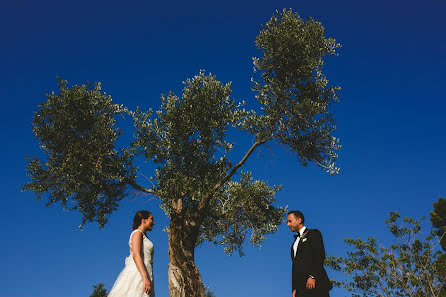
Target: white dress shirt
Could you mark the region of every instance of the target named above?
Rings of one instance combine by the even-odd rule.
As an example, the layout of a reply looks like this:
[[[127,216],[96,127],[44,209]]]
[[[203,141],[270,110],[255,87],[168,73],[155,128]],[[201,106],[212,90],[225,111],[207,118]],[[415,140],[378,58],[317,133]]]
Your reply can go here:
[[[296,238],[296,239],[293,245],[294,255],[295,256],[296,256],[297,250],[300,240],[300,239],[302,236],[302,235],[306,229],[305,225],[304,227],[303,227],[298,231],[300,236]]]

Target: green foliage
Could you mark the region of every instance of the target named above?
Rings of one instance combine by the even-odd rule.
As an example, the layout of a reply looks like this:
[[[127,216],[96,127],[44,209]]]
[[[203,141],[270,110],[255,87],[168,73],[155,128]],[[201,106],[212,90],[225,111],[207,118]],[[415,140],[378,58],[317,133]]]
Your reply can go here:
[[[202,226],[201,231],[201,241],[210,241],[224,246],[227,253],[231,254],[236,251],[243,256],[243,243],[249,230],[251,230],[250,242],[254,245],[258,245],[265,239],[264,234],[272,233],[277,230],[277,226],[283,221],[283,217],[287,209],[272,206],[275,200],[275,192],[281,189],[279,186],[270,188],[265,182],[253,179],[250,173],[241,172],[241,178],[240,182],[229,182],[219,194],[214,197],[211,202],[210,212]]]
[[[373,236],[366,241],[349,238],[345,239],[346,244],[351,247],[346,258],[331,256],[327,259],[327,265],[333,269],[342,272],[350,277],[351,281],[336,281],[335,285],[346,289],[355,296],[410,296],[414,297],[437,296],[445,296],[446,272],[446,263],[444,255],[438,248],[438,239],[433,232],[422,238],[420,222],[412,218],[405,217],[401,219],[397,212],[392,212],[386,222],[389,230],[394,237],[394,243],[387,247],[381,245]]]
[[[433,204],[433,211],[430,212],[430,217],[433,227],[437,230],[437,234],[439,237],[441,241],[442,248],[446,251],[446,199],[444,198],[439,198],[438,201]]]
[[[198,203],[204,193],[211,191],[215,184],[221,181],[231,167],[231,163],[227,160],[227,153],[232,149],[232,144],[225,142],[224,137],[229,125],[237,125],[241,112],[230,96],[231,92],[229,83],[224,85],[211,75],[205,75],[202,70],[199,75],[185,81],[181,99],[172,93],[166,96],[162,96],[162,105],[160,110],[156,112],[156,119],[150,119],[152,112],[142,112],[138,109],[133,115],[137,137],[133,145],[137,152],[145,156],[147,160],[151,160],[160,165],[152,179],[155,184],[154,189],[163,202],[167,214],[172,214],[172,200],[181,198],[184,209],[195,211]]]
[[[125,110],[120,106],[112,103],[111,97],[101,92],[101,87],[99,83],[95,84],[94,88],[90,85],[75,86],[70,89],[66,87],[67,82],[59,79],[60,94],[49,94],[46,101],[40,105],[34,116],[33,125],[33,131],[40,142],[40,146],[48,159],[41,161],[36,156],[32,159],[28,158],[29,164],[27,170],[31,181],[24,186],[23,190],[31,190],[37,195],[37,199],[41,199],[44,193],[49,193],[47,206],[60,201],[65,209],[78,209],[83,215],[83,224],[87,221],[97,221],[101,227],[107,222],[107,218],[117,207],[119,202],[126,194],[125,187],[127,179],[134,179],[135,171],[132,165],[132,155],[130,150],[115,149],[115,141],[121,133],[115,126],[116,122],[114,117]]]
[[[104,286],[106,286],[102,283],[100,283],[92,287],[94,288],[92,294],[91,293],[90,297],[107,297],[108,294],[107,291]]]
[[[255,180],[250,172],[236,175],[255,150],[268,141],[275,141],[295,152],[303,165],[314,162],[331,174],[339,172],[335,166],[336,152],[340,147],[336,138],[331,135],[335,128],[333,116],[329,108],[336,101],[339,88],[330,86],[322,71],[325,56],[334,54],[339,45],[331,38],[325,39],[323,25],[311,19],[305,22],[294,12],[284,10],[282,14],[276,13],[261,31],[255,42],[264,57],[254,59],[254,66],[261,79],[252,86],[259,105],[257,111],[243,109],[244,102],[237,103],[231,96],[230,83],[223,84],[213,76],[202,71],[194,77],[185,81],[181,97],[171,92],[162,96],[161,108],[154,112],[150,109],[130,111],[113,103],[111,97],[100,92],[100,85],[66,87],[67,83],[59,80],[60,95],[51,94],[36,113],[33,123],[34,131],[48,160],[30,159],[27,169],[31,180],[23,189],[34,191],[39,199],[48,194],[48,206],[59,201],[66,209],[78,209],[83,216],[83,223],[96,220],[102,227],[130,188],[154,195],[161,200],[163,210],[190,235],[189,240],[195,244],[207,241],[223,245],[228,253],[237,251],[242,254],[242,243],[251,229],[250,242],[257,245],[282,222],[286,209],[273,206],[276,192],[280,187],[270,186],[264,181]],[[117,130],[115,117],[123,113],[131,115],[135,129],[135,139],[128,148],[116,149],[115,142],[122,131]],[[229,131],[252,135],[253,145],[237,163],[233,162],[231,154],[235,144],[226,138]],[[139,185],[136,179],[138,166],[133,165],[135,155],[140,155],[158,167],[150,178],[151,189]]]
[[[280,187],[269,188],[265,182],[254,181],[250,174],[242,174],[240,182],[229,181],[216,190],[216,186],[226,177],[233,164],[227,158],[234,144],[225,141],[225,134],[229,127],[239,127],[248,113],[242,109],[242,103],[236,104],[230,96],[231,92],[229,83],[224,85],[213,76],[201,73],[185,83],[181,99],[172,93],[163,97],[161,109],[156,114],[156,119],[150,119],[153,113],[137,111],[133,113],[138,138],[133,144],[136,151],[160,165],[151,180],[155,185],[153,189],[163,202],[163,207],[168,215],[193,215],[198,212],[199,204],[205,195],[209,197],[208,206],[200,228],[200,237],[196,244],[208,241],[224,245],[226,252],[231,253],[236,250],[243,255],[242,246],[248,230],[252,229],[251,243],[258,244],[265,238],[263,235],[275,231],[282,220],[285,210],[271,205],[275,201],[274,194]],[[181,205],[175,203],[180,197]]]
[[[336,54],[335,50],[341,46],[332,38],[325,38],[325,33],[322,24],[312,19],[305,21],[301,19],[297,13],[284,10],[281,14],[277,13],[264,26],[257,37],[256,44],[263,54],[262,58],[254,58],[255,69],[261,73],[261,83],[253,80],[256,97],[261,104],[264,115],[259,117],[252,128],[261,138],[275,138],[296,153],[302,164],[306,165],[309,161],[314,161],[332,175],[340,170],[334,166],[337,156],[335,151],[339,149],[338,140],[330,134],[336,127],[329,108],[332,103],[338,101],[338,95],[339,87],[328,86],[328,81],[322,72],[325,56]]]

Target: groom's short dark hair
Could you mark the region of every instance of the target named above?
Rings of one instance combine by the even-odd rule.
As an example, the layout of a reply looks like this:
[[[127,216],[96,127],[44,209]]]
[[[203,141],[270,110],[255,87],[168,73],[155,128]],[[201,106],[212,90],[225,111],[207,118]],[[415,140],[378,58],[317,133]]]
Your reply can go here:
[[[288,214],[293,214],[296,218],[300,218],[301,220],[302,226],[304,223],[304,216],[302,212],[297,210],[293,210],[295,211],[291,211],[287,214],[290,215]]]

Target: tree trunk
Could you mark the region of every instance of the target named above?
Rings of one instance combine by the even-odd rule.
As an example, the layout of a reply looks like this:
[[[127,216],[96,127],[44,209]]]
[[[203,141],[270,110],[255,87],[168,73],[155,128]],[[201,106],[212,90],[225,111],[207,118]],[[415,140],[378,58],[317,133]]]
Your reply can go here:
[[[205,292],[200,273],[194,262],[194,252],[198,236],[199,226],[193,222],[188,222],[187,220],[172,218],[169,227],[169,256],[170,262],[168,268],[169,289],[170,297],[206,297]]]

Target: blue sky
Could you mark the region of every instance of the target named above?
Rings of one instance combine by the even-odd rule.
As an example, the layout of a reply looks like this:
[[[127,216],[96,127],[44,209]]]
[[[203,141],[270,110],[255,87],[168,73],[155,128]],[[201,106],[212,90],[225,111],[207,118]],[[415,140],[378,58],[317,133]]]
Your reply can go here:
[[[260,28],[277,9],[292,8],[304,18],[311,16],[324,24],[328,36],[336,38],[343,46],[338,57],[330,57],[326,63],[326,74],[331,83],[341,86],[340,101],[333,109],[339,129],[335,132],[343,145],[338,162],[342,173],[330,177],[314,166],[302,167],[292,154],[272,145],[253,156],[246,165],[256,178],[268,180],[270,184],[282,184],[284,189],[277,194],[277,203],[305,212],[308,227],[321,229],[327,254],[344,255],[345,249],[343,238],[374,236],[388,242],[384,221],[390,211],[398,210],[403,215],[418,217],[427,216],[433,202],[446,194],[446,159],[444,70],[446,65],[446,41],[444,37],[446,3],[437,0],[417,1],[228,1],[216,3],[208,1],[176,1],[157,3],[150,1],[16,1],[0,1],[0,62],[1,136],[1,191],[2,207],[0,211],[2,265],[0,269],[1,296],[68,297],[89,296],[95,283],[104,282],[109,290],[122,267],[128,252],[127,242],[134,213],[140,209],[150,209],[158,224],[149,236],[155,245],[155,287],[157,297],[168,296],[167,267],[167,234],[161,230],[169,223],[158,206],[159,202],[148,197],[128,197],[102,231],[91,223],[81,232],[77,227],[82,219],[77,212],[67,212],[56,206],[46,209],[44,201],[36,201],[32,193],[19,191],[27,179],[25,173],[25,156],[39,154],[38,145],[31,130],[31,120],[37,105],[45,100],[45,94],[57,90],[57,75],[73,84],[101,81],[104,91],[112,95],[114,102],[130,107],[159,108],[161,94],[172,90],[179,94],[183,81],[204,69],[224,82],[232,81],[233,96],[237,101],[254,99],[251,91],[252,57],[258,55],[253,41]],[[196,250],[196,261],[205,282],[218,297],[259,296],[289,296],[291,263],[288,255],[293,235],[283,224],[277,233],[268,236],[261,249],[246,245],[246,257],[224,255],[222,248],[205,244]],[[243,136],[236,139],[235,155],[243,153],[247,144]],[[346,296],[345,292],[333,290],[331,296]]]

